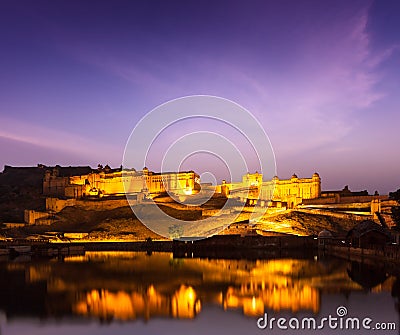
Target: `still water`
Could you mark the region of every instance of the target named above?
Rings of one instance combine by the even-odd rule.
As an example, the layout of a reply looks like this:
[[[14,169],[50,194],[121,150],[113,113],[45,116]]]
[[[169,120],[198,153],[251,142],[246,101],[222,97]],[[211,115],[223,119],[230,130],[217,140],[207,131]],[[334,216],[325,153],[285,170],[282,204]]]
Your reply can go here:
[[[398,330],[389,331],[332,329],[306,330],[259,329],[256,321],[266,313],[271,317],[279,318],[326,317],[330,314],[336,316],[338,306],[345,306],[348,315],[362,318],[369,317],[375,322],[395,323],[398,329],[400,283],[398,279],[377,264],[368,265],[331,258],[322,257],[267,259],[223,259],[175,258],[169,253],[121,252],[86,252],[85,255],[53,259],[33,260],[25,259],[5,260],[0,263],[0,324],[1,334],[74,334],[78,335],[99,334],[261,334],[339,334],[398,334]]]

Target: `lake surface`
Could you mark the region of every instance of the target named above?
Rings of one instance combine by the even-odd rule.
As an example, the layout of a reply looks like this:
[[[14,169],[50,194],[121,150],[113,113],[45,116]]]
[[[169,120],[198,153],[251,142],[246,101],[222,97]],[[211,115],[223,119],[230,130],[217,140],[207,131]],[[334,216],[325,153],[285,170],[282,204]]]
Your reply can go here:
[[[99,334],[295,334],[367,334],[398,334],[398,330],[332,329],[328,327],[317,330],[283,330],[276,327],[260,329],[256,321],[267,313],[268,318],[301,318],[312,317],[318,320],[329,315],[337,316],[337,308],[343,305],[347,310],[347,316],[373,319],[372,323],[394,323],[398,329],[400,281],[378,264],[366,265],[323,256],[271,259],[222,259],[174,258],[171,253],[119,252],[87,252],[82,256],[72,256],[59,259],[39,259],[20,258],[0,261],[0,324],[1,334],[74,334],[78,335]]]

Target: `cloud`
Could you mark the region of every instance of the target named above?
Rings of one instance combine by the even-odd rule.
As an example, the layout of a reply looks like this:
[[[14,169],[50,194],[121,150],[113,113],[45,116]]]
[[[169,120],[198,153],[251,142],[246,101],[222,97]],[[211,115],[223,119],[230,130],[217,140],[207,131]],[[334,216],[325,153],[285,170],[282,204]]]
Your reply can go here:
[[[122,154],[123,148],[117,148],[105,143],[100,143],[70,132],[62,131],[58,129],[50,129],[42,127],[38,125],[6,117],[0,116],[0,137],[4,139],[25,143],[53,151],[63,152],[69,155],[73,154],[77,157],[86,157],[88,162],[93,161],[102,162],[105,158],[109,159],[118,164],[122,159]],[[120,157],[117,156],[120,152]]]
[[[299,151],[306,151],[334,143],[340,145],[344,137],[352,132],[362,120],[362,114],[386,96],[384,92],[377,90],[377,84],[383,79],[378,67],[389,58],[398,47],[394,46],[381,50],[374,50],[371,45],[371,38],[367,30],[369,8],[365,7],[350,19],[336,20],[333,25],[328,24],[308,36],[299,46],[300,51],[292,58],[293,65],[288,64],[288,71],[272,76],[265,76],[265,72],[260,73],[242,73],[240,77],[243,85],[248,86],[255,95],[245,97],[256,111],[257,115],[268,130],[278,155],[289,155]]]

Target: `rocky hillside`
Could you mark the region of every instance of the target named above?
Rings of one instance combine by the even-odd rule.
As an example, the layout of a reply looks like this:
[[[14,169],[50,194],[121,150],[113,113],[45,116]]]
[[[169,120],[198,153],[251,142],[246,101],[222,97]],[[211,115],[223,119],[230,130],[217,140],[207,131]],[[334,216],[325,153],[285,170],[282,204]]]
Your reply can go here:
[[[351,220],[334,217],[328,215],[310,214],[292,210],[280,214],[268,215],[264,215],[262,219],[257,223],[256,228],[265,231],[271,231],[305,236],[310,235],[318,235],[319,232],[326,229],[338,235],[343,235],[355,225],[355,222]]]

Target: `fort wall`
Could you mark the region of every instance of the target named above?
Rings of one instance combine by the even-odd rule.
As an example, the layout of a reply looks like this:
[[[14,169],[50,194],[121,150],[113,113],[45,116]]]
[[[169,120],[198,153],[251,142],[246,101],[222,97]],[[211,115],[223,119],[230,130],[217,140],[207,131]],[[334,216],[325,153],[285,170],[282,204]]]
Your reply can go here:
[[[67,200],[55,198],[46,198],[46,210],[48,211],[57,212],[55,213],[59,212],[68,206],[75,206],[76,204],[76,200],[74,199],[67,199]]]
[[[49,213],[45,212],[41,212],[33,210],[25,210],[24,213],[24,222],[27,224],[31,225],[36,224],[37,220],[43,219],[47,219],[50,216]]]
[[[310,209],[298,208],[300,209],[296,209],[296,211],[310,214],[323,215],[338,218],[351,220],[356,221],[361,221],[369,219],[372,219],[372,215],[369,213],[364,215],[356,214],[344,213],[338,212],[334,212],[327,210],[314,209]]]
[[[336,194],[335,196],[327,197],[323,197],[316,199],[304,199],[303,202],[304,205],[319,204],[344,204],[359,203],[370,202],[373,200],[377,199],[382,200],[386,200],[388,199],[388,195],[378,195],[380,196],[373,195],[351,196],[340,196],[340,194]]]
[[[110,210],[118,208],[130,206],[126,198],[123,199],[117,200],[104,200],[106,199],[98,200],[76,200],[76,206],[83,209],[87,210],[98,211],[103,211]]]

